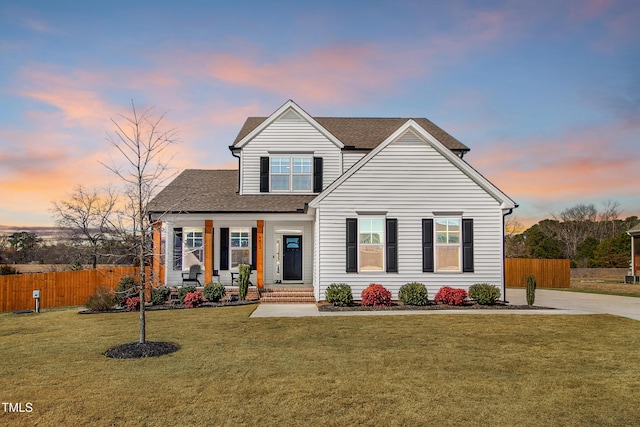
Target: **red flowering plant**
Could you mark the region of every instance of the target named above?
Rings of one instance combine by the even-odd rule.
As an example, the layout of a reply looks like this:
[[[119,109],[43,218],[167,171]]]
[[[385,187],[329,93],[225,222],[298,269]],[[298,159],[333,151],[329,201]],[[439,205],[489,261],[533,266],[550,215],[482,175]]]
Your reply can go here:
[[[463,289],[456,289],[446,286],[441,288],[436,295],[434,300],[436,303],[440,303],[448,305],[463,305],[468,297],[467,291]]]
[[[136,296],[137,297],[132,297],[128,298],[125,300],[126,310],[129,311],[138,311],[140,308],[140,298]]]
[[[390,291],[380,284],[376,284],[372,283],[363,291],[361,295],[362,301],[362,306],[391,306],[391,298],[392,296]]]
[[[204,301],[204,297],[202,292],[200,291],[193,291],[195,292],[191,292],[187,293],[184,299],[184,304],[185,308],[195,308],[201,305]]]

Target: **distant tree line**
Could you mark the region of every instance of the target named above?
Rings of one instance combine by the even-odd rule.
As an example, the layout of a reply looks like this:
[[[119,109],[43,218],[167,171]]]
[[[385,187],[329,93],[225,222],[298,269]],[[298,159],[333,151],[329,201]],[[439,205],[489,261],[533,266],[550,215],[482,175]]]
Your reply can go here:
[[[579,204],[552,215],[552,219],[544,219],[521,233],[519,224],[513,220],[507,223],[507,232],[505,240],[505,252],[507,257],[514,258],[564,259],[570,259],[572,267],[628,268],[630,264],[631,250],[631,237],[625,232],[640,223],[638,216],[632,216],[619,220],[620,211],[618,202],[607,202],[600,211],[594,204]]]

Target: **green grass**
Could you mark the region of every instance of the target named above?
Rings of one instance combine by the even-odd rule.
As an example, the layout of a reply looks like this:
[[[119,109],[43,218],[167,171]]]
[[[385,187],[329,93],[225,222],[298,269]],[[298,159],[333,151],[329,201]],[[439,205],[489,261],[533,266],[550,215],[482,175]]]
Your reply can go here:
[[[511,315],[440,315],[249,319],[253,306],[148,312],[148,339],[175,342],[183,347],[178,352],[157,358],[137,360],[112,360],[101,355],[107,348],[137,339],[137,313],[79,315],[73,310],[26,315],[0,314],[0,401],[33,403],[32,413],[0,413],[1,425],[326,425],[330,426],[357,425],[634,425],[640,417],[640,370],[638,366],[640,322],[608,315],[573,316]]]

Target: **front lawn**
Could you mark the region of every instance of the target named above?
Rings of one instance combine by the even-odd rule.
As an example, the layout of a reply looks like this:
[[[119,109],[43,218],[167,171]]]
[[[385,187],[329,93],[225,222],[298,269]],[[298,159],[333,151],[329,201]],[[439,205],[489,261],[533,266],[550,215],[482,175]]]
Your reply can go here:
[[[640,418],[640,371],[638,364],[640,322],[608,315],[573,316],[513,315],[440,315],[249,319],[253,306],[148,312],[148,339],[175,342],[182,347],[178,352],[157,358],[134,360],[109,359],[101,354],[110,347],[137,339],[137,313],[78,315],[74,309],[26,315],[0,314],[0,401],[32,404],[32,412],[10,413],[0,407],[0,425],[357,425],[634,425]]]

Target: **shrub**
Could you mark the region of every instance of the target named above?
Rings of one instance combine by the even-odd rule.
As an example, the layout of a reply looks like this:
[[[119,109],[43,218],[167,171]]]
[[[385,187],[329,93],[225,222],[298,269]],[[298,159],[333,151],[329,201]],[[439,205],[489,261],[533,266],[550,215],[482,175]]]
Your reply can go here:
[[[386,289],[385,287],[380,284],[376,284],[372,283],[362,292],[362,306],[391,306],[391,292]]]
[[[185,308],[195,308],[201,305],[204,301],[204,297],[202,292],[200,291],[196,291],[192,292],[188,292],[184,298],[184,302]]]
[[[467,291],[463,289],[456,289],[446,286],[441,288],[440,289],[434,299],[436,303],[442,303],[448,305],[463,305],[465,301],[468,296]]]
[[[479,304],[483,305],[487,305],[494,304],[500,297],[501,292],[498,287],[487,283],[481,283],[472,285],[469,289],[469,297],[475,301]]]
[[[238,267],[239,272],[238,277],[238,285],[239,289],[238,294],[240,301],[244,301],[246,297],[247,292],[250,279],[251,269],[250,265],[246,264],[240,264]]]
[[[404,284],[400,289],[398,296],[399,300],[408,305],[423,306],[428,304],[428,293],[427,289],[424,284],[415,282]]]
[[[348,284],[344,283],[333,283],[327,287],[325,295],[326,295],[326,301],[336,306],[349,306],[353,304],[353,297],[351,288]]]
[[[218,302],[226,294],[226,290],[224,286],[220,283],[216,283],[214,284],[207,284],[204,288],[204,296],[208,301],[213,302]]]
[[[137,297],[133,297],[127,298],[125,302],[127,311],[138,311],[140,308],[140,298],[136,296]]]
[[[123,277],[118,283],[116,288],[115,295],[115,299],[118,305],[120,306],[124,305],[127,299],[138,294],[137,289],[138,284],[133,277]]]
[[[184,303],[185,298],[188,293],[191,293],[196,291],[196,287],[192,285],[188,285],[190,286],[186,286],[179,288],[177,293],[179,299],[181,303]]]
[[[161,286],[163,287],[152,288],[151,293],[151,300],[153,305],[162,305],[168,300],[171,293],[171,290],[167,287]]]
[[[527,304],[530,306],[534,305],[535,299],[535,292],[537,285],[536,281],[535,276],[531,275],[526,277],[526,294]]]
[[[109,288],[105,286],[100,286],[96,288],[96,292],[89,296],[85,304],[86,308],[92,311],[106,311],[112,309],[115,304],[114,296],[114,292]]]
[[[0,266],[0,275],[9,275],[20,274],[18,270],[15,268],[5,264],[1,265]]]

